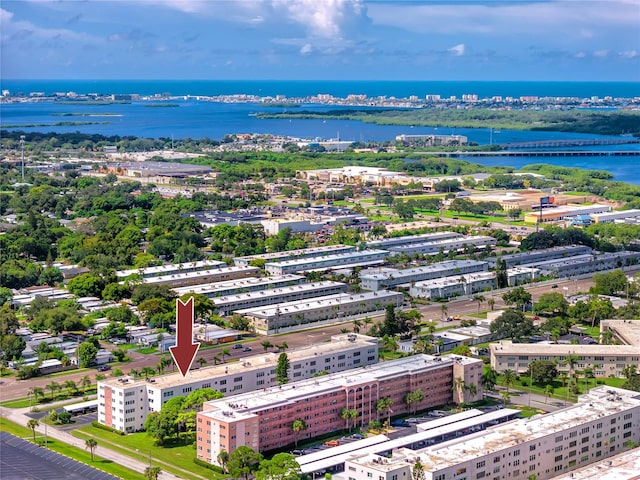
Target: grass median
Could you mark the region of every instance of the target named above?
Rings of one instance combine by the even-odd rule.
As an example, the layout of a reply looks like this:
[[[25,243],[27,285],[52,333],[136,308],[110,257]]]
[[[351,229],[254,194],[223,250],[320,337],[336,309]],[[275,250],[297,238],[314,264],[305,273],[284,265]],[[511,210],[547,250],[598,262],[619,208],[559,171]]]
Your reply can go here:
[[[181,445],[163,447],[154,445],[154,439],[143,432],[129,434],[122,436],[89,425],[72,431],[72,435],[82,439],[95,438],[99,443],[103,442],[105,446],[113,450],[141,461],[148,461],[150,455],[154,465],[158,465],[161,469],[187,479],[200,480],[204,478],[218,479],[224,477],[210,470],[195,464],[194,459],[196,454],[193,445]]]

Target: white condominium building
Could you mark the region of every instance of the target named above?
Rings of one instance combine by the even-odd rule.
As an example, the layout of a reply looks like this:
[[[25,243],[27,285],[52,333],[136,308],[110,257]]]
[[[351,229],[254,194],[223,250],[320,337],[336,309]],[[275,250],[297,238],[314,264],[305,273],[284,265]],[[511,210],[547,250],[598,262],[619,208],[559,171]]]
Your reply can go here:
[[[518,480],[545,480],[615,455],[625,449],[627,443],[640,441],[640,393],[600,385],[581,397],[578,403],[558,411],[525,419],[519,419],[453,440],[419,450],[402,449],[394,450],[391,458],[374,455],[353,458],[345,463],[345,477],[349,480],[411,480],[414,463],[419,459],[422,464],[426,480],[470,480],[481,479]]]
[[[148,414],[154,411],[159,411],[164,403],[174,397],[187,395],[192,391],[202,388],[212,388],[226,395],[244,393],[272,386],[277,384],[275,371],[280,353],[271,352],[263,354],[247,357],[239,361],[190,371],[186,377],[176,373],[149,378],[135,379],[129,376],[114,378],[98,382],[98,421],[102,424],[127,433],[142,430]],[[377,363],[378,359],[378,339],[353,333],[333,336],[330,343],[322,343],[286,352],[290,363],[289,377],[291,381],[307,379],[320,372],[338,372]]]

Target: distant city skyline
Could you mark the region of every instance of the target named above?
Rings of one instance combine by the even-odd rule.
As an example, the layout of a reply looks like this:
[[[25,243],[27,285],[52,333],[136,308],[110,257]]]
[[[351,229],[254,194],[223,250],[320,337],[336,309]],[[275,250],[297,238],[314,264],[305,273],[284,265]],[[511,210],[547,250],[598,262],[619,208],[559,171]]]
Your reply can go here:
[[[4,0],[0,6],[2,79],[161,79],[262,80],[482,80],[537,81],[640,81],[640,0],[602,0],[584,1],[562,0],[431,0],[130,0],[126,1]]]

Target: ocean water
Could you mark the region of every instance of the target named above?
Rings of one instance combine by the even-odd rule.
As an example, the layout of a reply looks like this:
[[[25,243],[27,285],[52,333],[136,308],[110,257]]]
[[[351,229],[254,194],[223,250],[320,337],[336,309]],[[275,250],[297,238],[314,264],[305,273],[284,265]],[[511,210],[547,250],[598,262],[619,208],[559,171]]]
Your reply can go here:
[[[594,138],[603,136],[557,132],[517,131],[503,130],[492,135],[488,129],[417,127],[376,125],[347,120],[261,119],[252,114],[259,112],[282,112],[283,108],[252,104],[234,104],[180,100],[170,102],[178,107],[150,108],[143,102],[107,105],[66,105],[51,102],[0,104],[0,125],[5,128],[30,132],[79,132],[93,134],[164,138],[222,138],[225,134],[242,133],[258,133],[290,136],[305,139],[324,139],[335,138],[352,141],[391,141],[399,134],[460,134],[479,144],[522,142],[553,139]],[[476,93],[480,96],[500,95],[605,96],[627,97],[640,96],[639,83],[439,82],[193,82],[179,81],[161,82],[119,81],[2,81],[2,88],[13,92],[24,91],[95,93],[136,93],[143,94],[166,93],[185,95],[213,95],[239,93],[254,93],[262,95],[308,96],[323,92],[343,97],[351,93],[365,93],[370,96],[382,95],[404,97],[429,93],[460,96],[464,93]],[[487,165],[509,165],[517,168],[532,163],[545,163],[611,171],[616,180],[640,184],[640,156],[539,157],[533,153],[528,157],[473,157],[468,160]],[[593,150],[639,150],[640,144],[585,148]],[[90,125],[56,126],[57,122],[96,122]],[[299,109],[322,110],[337,108],[318,105],[304,105]],[[10,127],[10,125],[38,124],[33,127]],[[60,114],[83,114],[66,116]]]
[[[148,95],[167,93],[173,95],[206,95],[251,94],[263,96],[285,95],[289,97],[304,97],[320,94],[329,94],[339,97],[345,97],[350,94],[365,94],[371,97],[382,96],[404,98],[414,95],[422,97],[427,94],[438,94],[444,97],[455,96],[460,97],[464,94],[476,94],[480,97],[503,96],[563,96],[584,98],[594,96],[603,97],[607,96],[631,98],[640,96],[640,82],[520,82],[430,81],[226,81],[155,80],[151,81],[133,80],[0,80],[0,88],[9,90],[13,93],[43,92],[49,94],[57,92],[74,92],[82,94],[94,93],[105,94],[116,93]]]

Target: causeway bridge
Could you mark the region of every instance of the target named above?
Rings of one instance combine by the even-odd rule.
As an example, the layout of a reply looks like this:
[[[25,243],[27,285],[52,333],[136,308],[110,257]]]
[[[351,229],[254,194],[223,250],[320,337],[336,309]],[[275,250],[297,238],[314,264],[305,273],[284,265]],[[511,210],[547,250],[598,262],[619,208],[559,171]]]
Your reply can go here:
[[[508,149],[527,149],[550,148],[578,147],[591,146],[619,145],[628,144],[635,144],[640,143],[640,139],[632,137],[625,137],[623,138],[613,138],[571,139],[566,139],[548,140],[521,142],[501,144],[501,147]]]

